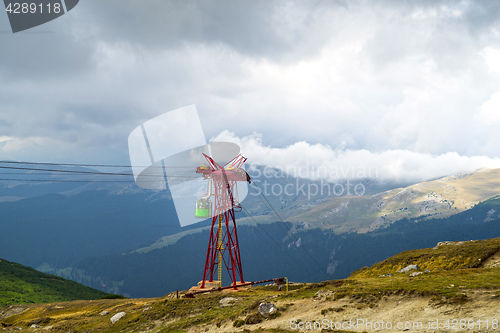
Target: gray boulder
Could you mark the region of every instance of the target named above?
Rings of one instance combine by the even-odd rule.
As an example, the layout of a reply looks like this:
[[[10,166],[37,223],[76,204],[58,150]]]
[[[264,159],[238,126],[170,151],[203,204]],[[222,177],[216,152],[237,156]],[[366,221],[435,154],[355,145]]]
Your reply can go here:
[[[408,266],[398,271],[398,273],[404,273],[408,272],[412,270],[420,270],[419,266],[417,265],[408,265]]]
[[[120,312],[116,314],[110,318],[111,323],[113,324],[117,322],[127,314],[124,312]]]
[[[230,297],[226,297],[220,300],[220,305],[223,307],[231,306],[239,300],[236,298]]]
[[[278,310],[276,306],[272,303],[261,303],[258,308],[259,313],[264,317],[267,318],[277,313]]]

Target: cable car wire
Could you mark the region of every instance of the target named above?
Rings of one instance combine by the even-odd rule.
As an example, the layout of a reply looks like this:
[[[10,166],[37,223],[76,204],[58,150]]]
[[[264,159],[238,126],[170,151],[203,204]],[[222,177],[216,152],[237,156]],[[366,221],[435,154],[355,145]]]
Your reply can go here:
[[[123,180],[96,180],[98,181],[91,180],[67,180],[59,179],[55,180],[49,179],[42,180],[44,179],[8,179],[0,178],[0,181],[9,181],[30,182],[38,182],[55,183],[59,182],[76,183],[94,183],[92,182],[101,183],[132,183],[135,181],[131,180],[129,181]]]
[[[133,174],[131,173],[116,173],[110,172],[88,171],[66,170],[51,169],[29,168],[22,167],[0,166],[0,169],[18,170],[39,171],[66,173],[84,174],[101,175],[125,176],[133,176]],[[157,177],[159,175],[155,175],[147,174],[144,176],[153,176]]]
[[[133,180],[86,180],[56,179],[24,179],[4,178],[0,178],[0,181],[4,181],[9,182],[7,181],[29,182],[38,182],[55,183],[59,182],[90,183],[135,183],[135,181]],[[176,179],[180,178],[184,178],[181,176],[168,176],[171,177],[175,177]],[[149,182],[153,183],[157,181],[150,180],[145,182]],[[187,179],[191,179],[193,178],[187,177],[185,178]]]
[[[274,213],[285,226],[288,230],[289,234],[296,240],[296,244],[298,244],[298,247],[302,248],[303,250],[312,261],[316,264],[320,271],[325,273],[328,274],[317,261],[301,244],[295,235],[285,222],[270,203],[266,197],[262,194],[262,191],[254,182],[250,183],[256,187],[253,188],[257,188],[259,191],[259,195],[263,197],[267,203]]]
[[[99,167],[122,168],[144,167],[153,168],[194,168],[194,166],[142,166],[120,165],[92,164],[62,163],[36,162],[10,161],[0,161],[0,164],[17,165],[63,166],[86,167]],[[90,171],[50,169],[34,167],[36,168],[14,166],[10,166],[0,165],[0,169],[33,171],[57,173],[77,175],[91,175],[114,176],[135,176],[131,173]],[[251,184],[254,189],[258,189],[260,198],[266,207],[275,215],[274,219],[281,221],[287,230],[286,232],[291,235],[307,255],[318,267],[322,272],[326,272],[316,260],[300,243],[296,236],[277,212],[266,197],[262,194],[262,190],[253,181]],[[135,180],[84,180],[80,179],[76,180],[68,179],[42,179],[0,178],[0,181],[38,182],[57,182],[88,183],[133,183]],[[198,176],[194,177],[171,175],[166,178],[177,178],[192,179],[201,178]],[[245,212],[258,226],[258,224],[245,208]],[[158,177],[158,175],[150,175],[146,174],[147,177]],[[25,176],[35,175],[26,173]],[[1,173],[5,175],[10,173]],[[279,244],[273,239],[276,244]]]
[[[141,167],[158,168],[162,168],[162,166],[141,166],[137,165],[133,166],[129,165],[118,165],[96,164],[88,164],[66,163],[60,163],[38,162],[34,162],[12,161],[7,161],[3,160],[5,161],[0,161],[1,164],[19,164],[36,165],[40,165],[63,166],[67,166],[90,167],[105,167],[120,168]],[[194,166],[164,166],[167,168],[191,168]]]
[[[304,271],[309,272],[310,275],[313,276],[310,271],[303,267],[303,266],[300,262],[290,255],[290,253],[279,244],[279,242],[274,239],[255,219],[244,207],[240,204],[242,208],[245,213],[255,224],[258,227],[279,247],[289,258],[293,261]]]

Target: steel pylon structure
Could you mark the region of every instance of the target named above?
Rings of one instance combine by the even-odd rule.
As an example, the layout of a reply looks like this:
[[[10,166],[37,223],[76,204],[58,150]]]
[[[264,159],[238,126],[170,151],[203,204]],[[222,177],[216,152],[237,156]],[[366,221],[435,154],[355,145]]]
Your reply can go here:
[[[222,167],[218,164],[210,157],[205,154],[203,154],[208,164],[197,168],[196,172],[203,174],[204,178],[209,180],[209,190],[208,196],[213,196],[214,203],[210,233],[202,281],[200,287],[205,289],[205,282],[214,282],[215,272],[218,271],[218,280],[220,285],[221,277],[222,265],[224,265],[231,280],[231,284],[236,290],[238,284],[245,283],[243,275],[235,216],[235,212],[241,211],[241,207],[238,200],[237,181],[251,181],[245,170],[241,168],[247,159],[240,154],[228,163]],[[208,207],[206,199],[204,199],[204,207]],[[211,213],[211,201],[210,208],[206,211]],[[213,193],[211,193],[212,184],[213,186]],[[197,208],[200,202],[201,201],[197,201]]]

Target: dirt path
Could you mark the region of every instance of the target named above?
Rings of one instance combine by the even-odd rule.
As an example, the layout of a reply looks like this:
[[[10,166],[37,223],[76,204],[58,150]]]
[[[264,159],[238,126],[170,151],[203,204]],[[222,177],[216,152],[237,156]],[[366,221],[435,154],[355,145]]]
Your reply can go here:
[[[481,267],[486,268],[495,268],[500,267],[500,251],[499,251],[490,257],[486,260],[484,262],[481,266]]]
[[[285,329],[300,332],[321,332],[321,328],[335,329],[342,329],[359,332],[461,332],[489,332],[500,331],[500,299],[498,291],[474,291],[469,294],[469,301],[463,304],[443,305],[437,305],[430,297],[394,296],[383,297],[379,302],[371,307],[367,305],[360,306],[357,302],[346,299],[334,301],[326,300],[326,297],[315,300],[308,299],[296,300],[276,319],[264,321],[258,324],[234,328],[232,322],[226,323],[220,327],[209,325],[193,328],[190,332],[241,332],[245,330],[268,329]],[[285,302],[275,303],[279,307],[287,306]]]

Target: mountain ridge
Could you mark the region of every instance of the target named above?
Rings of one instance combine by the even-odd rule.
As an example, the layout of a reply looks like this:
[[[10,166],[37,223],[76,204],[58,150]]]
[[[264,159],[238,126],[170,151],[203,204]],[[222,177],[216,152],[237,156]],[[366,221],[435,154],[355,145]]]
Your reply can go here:
[[[332,198],[312,208],[309,211],[290,216],[289,220],[308,222],[317,227],[334,229],[337,233],[348,232],[369,232],[388,225],[403,218],[411,218],[422,217],[429,218],[446,217],[463,211],[472,207],[478,203],[500,194],[500,169],[481,169],[476,171],[449,176],[430,181],[423,182],[400,188],[390,190],[370,196],[357,196]],[[350,205],[356,207],[349,210]]]

